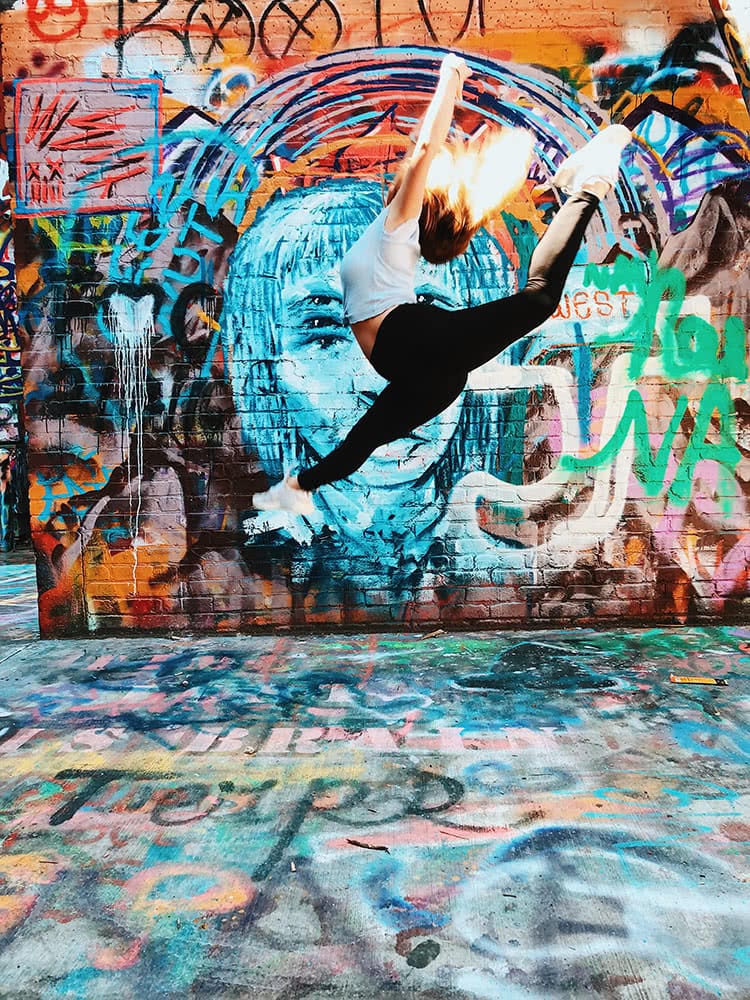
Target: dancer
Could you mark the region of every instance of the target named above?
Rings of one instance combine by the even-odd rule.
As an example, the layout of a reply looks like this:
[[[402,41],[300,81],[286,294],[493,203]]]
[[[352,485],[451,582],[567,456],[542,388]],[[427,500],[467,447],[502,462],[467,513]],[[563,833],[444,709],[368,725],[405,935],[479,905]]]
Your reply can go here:
[[[468,375],[544,322],[556,309],[586,229],[600,201],[617,181],[621,153],[632,135],[623,125],[610,126],[564,161],[551,182],[570,197],[560,209],[532,254],[526,287],[512,296],[454,311],[415,301],[414,276],[420,254],[433,263],[443,263],[463,253],[486,218],[486,211],[475,207],[471,179],[431,185],[432,168],[444,153],[456,102],[471,71],[463,59],[450,53],[441,64],[439,82],[422,123],[414,150],[398,171],[383,211],[343,257],[341,268],[345,316],[365,357],[388,383],[367,412],[329,455],[253,497],[253,506],[263,510],[283,509],[300,514],[313,513],[312,493],[320,486],[349,476],[360,467],[376,448],[405,436],[452,404],[464,389]],[[523,180],[528,163],[521,162]]]

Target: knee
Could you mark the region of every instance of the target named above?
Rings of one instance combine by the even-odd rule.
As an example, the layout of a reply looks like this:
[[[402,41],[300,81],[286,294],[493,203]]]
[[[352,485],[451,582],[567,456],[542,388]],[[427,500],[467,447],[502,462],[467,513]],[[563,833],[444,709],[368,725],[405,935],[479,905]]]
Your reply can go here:
[[[562,288],[558,289],[553,287],[547,282],[540,281],[529,283],[524,290],[528,302],[528,306],[536,320],[537,325],[551,317],[559,306],[562,294]]]
[[[440,412],[449,406],[459,397],[466,386],[468,378],[468,372],[453,372],[441,373],[434,379],[434,406]]]

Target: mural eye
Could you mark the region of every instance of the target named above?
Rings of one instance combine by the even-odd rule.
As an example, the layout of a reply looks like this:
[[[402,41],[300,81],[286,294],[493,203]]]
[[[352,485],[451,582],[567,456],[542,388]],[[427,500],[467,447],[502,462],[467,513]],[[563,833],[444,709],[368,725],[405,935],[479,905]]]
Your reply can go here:
[[[344,342],[346,338],[338,334],[328,333],[316,339],[316,345],[323,350],[329,350]]]
[[[339,327],[340,325],[333,317],[326,315],[322,315],[318,316],[314,316],[309,319],[307,324],[310,329],[321,329],[335,327]]]
[[[418,291],[417,296],[417,302],[421,304],[437,305],[444,308],[450,308],[454,305],[447,294],[442,294],[431,291]]]
[[[305,317],[304,324],[306,332],[305,340],[310,344],[320,349],[327,350],[339,343],[349,339],[342,322],[342,317],[331,310],[322,310],[318,312],[312,312]],[[326,299],[324,304],[330,304],[330,299]]]

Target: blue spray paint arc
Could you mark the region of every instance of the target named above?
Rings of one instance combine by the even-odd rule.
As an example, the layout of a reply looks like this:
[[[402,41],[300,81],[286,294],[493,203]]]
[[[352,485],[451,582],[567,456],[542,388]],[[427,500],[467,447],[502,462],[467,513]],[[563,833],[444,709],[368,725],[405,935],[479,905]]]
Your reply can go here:
[[[315,150],[350,139],[353,145],[370,135],[376,143],[387,119],[391,132],[403,134],[405,143],[416,122],[413,105],[423,99],[425,107],[435,86],[438,66],[446,50],[430,47],[411,46],[353,50],[323,56],[282,72],[265,81],[226,122],[207,145],[196,145],[194,158],[184,169],[197,182],[205,182],[212,198],[230,184],[235,192],[250,193],[261,175],[273,169],[272,158],[279,157],[291,165],[314,157]],[[465,115],[473,115],[477,123],[528,129],[534,136],[539,180],[549,180],[559,163],[610,121],[594,103],[562,86],[558,75],[530,66],[511,67],[466,53],[473,75],[465,84],[463,100],[459,103],[455,135],[468,138],[460,123]],[[639,191],[624,172],[615,190],[621,213],[639,212],[641,205]],[[384,167],[392,170],[392,164],[377,159],[348,171],[339,158],[330,171],[373,179],[382,177]],[[237,149],[249,151],[257,167],[258,176],[237,177]],[[612,234],[613,224],[603,212],[599,225]],[[637,162],[641,153],[635,149],[627,154]]]

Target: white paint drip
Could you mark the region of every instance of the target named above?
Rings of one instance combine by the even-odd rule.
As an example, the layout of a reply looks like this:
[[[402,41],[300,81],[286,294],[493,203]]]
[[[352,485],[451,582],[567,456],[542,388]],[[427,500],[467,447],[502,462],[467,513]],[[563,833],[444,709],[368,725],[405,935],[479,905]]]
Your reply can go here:
[[[143,430],[144,416],[147,403],[147,380],[154,324],[153,318],[154,298],[150,294],[135,300],[116,291],[109,300],[109,326],[114,344],[115,364],[119,377],[121,399],[124,405],[124,423],[128,437],[127,448],[128,484],[133,554],[133,594],[137,593],[138,534],[142,500],[141,485],[144,467]],[[135,434],[136,469],[134,477],[131,465],[130,432]],[[133,504],[133,477],[136,482],[135,511]]]

